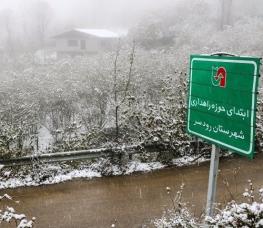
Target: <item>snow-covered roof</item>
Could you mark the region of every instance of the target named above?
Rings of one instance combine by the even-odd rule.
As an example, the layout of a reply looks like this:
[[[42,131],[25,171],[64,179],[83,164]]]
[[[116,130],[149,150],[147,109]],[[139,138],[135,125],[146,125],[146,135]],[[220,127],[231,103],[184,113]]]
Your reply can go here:
[[[119,36],[118,34],[108,30],[102,29],[88,29],[76,28],[78,29],[73,29],[76,31],[90,35],[91,35],[103,38],[118,38]]]
[[[69,31],[64,32],[54,36],[52,38],[58,39],[63,38],[70,38],[82,37],[93,36],[99,38],[114,38],[114,39],[127,35],[127,32],[124,32],[124,30],[121,30],[117,32],[109,31],[111,30],[101,29],[92,29],[80,28],[76,28]]]

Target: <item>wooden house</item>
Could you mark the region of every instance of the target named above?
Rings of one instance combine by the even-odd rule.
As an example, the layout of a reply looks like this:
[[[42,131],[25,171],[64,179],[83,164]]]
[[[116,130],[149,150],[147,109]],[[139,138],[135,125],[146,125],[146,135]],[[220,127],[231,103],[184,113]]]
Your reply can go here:
[[[70,55],[72,56],[77,55],[92,54],[104,51],[114,50],[119,39],[120,35],[111,31],[102,29],[81,29],[77,28],[57,35],[52,37],[53,41],[53,48],[57,53],[57,55]]]

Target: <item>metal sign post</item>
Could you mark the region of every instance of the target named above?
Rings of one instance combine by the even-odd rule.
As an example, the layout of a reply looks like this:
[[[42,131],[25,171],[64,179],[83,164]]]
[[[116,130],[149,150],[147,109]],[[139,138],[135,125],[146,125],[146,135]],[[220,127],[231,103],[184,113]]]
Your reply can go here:
[[[220,149],[213,144],[212,147],[212,151],[210,165],[209,177],[208,186],[207,198],[206,215],[211,217],[213,216],[215,199],[216,195],[216,190],[217,180],[219,161]]]
[[[190,60],[188,103],[187,130],[190,134],[198,137],[212,144],[212,151],[209,176],[206,212],[207,216],[213,217],[219,161],[219,146],[250,158],[254,157],[255,143],[256,111],[257,107],[258,79],[260,75],[260,64],[261,58],[235,56],[224,53],[218,53],[213,55],[191,55]]]

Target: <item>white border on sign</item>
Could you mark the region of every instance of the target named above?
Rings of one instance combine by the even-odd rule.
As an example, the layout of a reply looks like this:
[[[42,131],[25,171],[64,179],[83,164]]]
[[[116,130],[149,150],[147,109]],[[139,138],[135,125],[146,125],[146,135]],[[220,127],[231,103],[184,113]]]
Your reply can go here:
[[[205,136],[194,131],[190,130],[190,117],[191,111],[190,106],[191,102],[192,86],[192,82],[190,85],[189,97],[188,108],[189,106],[188,113],[188,121],[187,128],[190,133],[193,133],[201,137],[209,140],[216,143],[224,146],[231,149],[238,151],[242,153],[249,154],[252,152],[252,146],[254,126],[253,127],[254,119],[253,111],[255,103],[255,99],[256,79],[255,75],[257,74],[257,65],[255,61],[249,60],[239,60],[219,59],[212,59],[206,58],[194,57],[191,62],[190,81],[191,83],[192,81],[192,70],[193,62],[196,61],[201,61],[220,62],[240,63],[243,64],[250,64],[254,65],[254,77],[252,92],[252,99],[251,114],[250,127],[251,125],[250,134],[250,146],[248,151],[235,147],[218,140]]]

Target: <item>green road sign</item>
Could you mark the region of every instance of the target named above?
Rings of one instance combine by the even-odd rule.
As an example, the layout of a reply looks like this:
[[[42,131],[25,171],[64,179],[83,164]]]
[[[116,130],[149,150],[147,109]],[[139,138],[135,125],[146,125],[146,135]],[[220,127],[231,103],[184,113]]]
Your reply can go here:
[[[253,158],[254,151],[256,110],[258,81],[259,75],[260,58],[246,57],[215,56],[201,55],[192,55],[191,58],[189,80],[189,93],[188,108],[187,131],[191,134],[193,134],[221,147],[226,148],[243,155]]]

